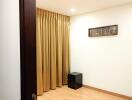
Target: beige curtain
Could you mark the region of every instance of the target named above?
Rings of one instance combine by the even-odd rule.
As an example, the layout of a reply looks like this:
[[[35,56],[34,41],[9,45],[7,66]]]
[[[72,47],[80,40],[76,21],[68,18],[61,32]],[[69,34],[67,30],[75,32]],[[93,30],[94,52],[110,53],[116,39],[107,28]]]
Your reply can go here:
[[[56,87],[60,87],[63,85],[67,84],[67,76],[69,72],[69,37],[70,17],[55,13],[40,9],[37,9],[37,31],[37,53],[37,94],[42,96],[43,92],[47,91],[51,89],[56,89]]]

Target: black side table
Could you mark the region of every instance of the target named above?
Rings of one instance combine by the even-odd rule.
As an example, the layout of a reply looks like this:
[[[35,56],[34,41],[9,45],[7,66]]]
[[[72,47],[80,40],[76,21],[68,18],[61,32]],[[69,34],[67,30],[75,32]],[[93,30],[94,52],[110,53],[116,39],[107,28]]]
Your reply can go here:
[[[74,89],[78,89],[78,88],[82,87],[82,80],[83,76],[82,78],[82,73],[74,72],[69,74],[68,75],[68,87]]]

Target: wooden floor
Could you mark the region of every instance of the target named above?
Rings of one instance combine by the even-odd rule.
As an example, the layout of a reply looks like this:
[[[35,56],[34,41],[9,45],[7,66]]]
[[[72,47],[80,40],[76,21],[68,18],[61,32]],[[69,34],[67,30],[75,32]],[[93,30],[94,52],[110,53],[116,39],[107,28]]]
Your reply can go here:
[[[38,100],[128,100],[126,99],[121,98],[111,95],[100,92],[90,89],[83,87],[77,90],[75,90],[71,89],[66,86],[65,86],[61,88],[57,88],[56,90],[52,90],[48,92],[45,92],[42,96],[38,96]]]

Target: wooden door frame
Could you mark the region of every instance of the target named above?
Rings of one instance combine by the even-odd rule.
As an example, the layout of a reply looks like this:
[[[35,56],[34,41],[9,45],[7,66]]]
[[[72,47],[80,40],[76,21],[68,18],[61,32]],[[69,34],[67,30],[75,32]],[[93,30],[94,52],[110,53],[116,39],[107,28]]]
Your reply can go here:
[[[20,63],[21,69],[21,100],[37,100],[32,98],[35,96],[36,96],[37,92],[37,88],[36,71],[36,0],[19,0],[20,12],[20,53],[21,65]],[[34,94],[34,95],[31,94],[35,93]]]

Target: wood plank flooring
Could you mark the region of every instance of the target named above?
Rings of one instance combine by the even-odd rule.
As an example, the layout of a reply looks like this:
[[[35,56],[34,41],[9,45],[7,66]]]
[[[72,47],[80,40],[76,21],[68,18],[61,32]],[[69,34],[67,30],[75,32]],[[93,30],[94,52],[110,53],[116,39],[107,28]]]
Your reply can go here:
[[[63,88],[57,88],[56,90],[52,90],[48,92],[45,92],[42,96],[38,96],[38,100],[128,100],[126,99],[125,99],[111,95],[107,94],[101,92],[86,88],[87,87],[83,87],[77,90],[75,90],[71,89],[66,86],[61,87]]]

